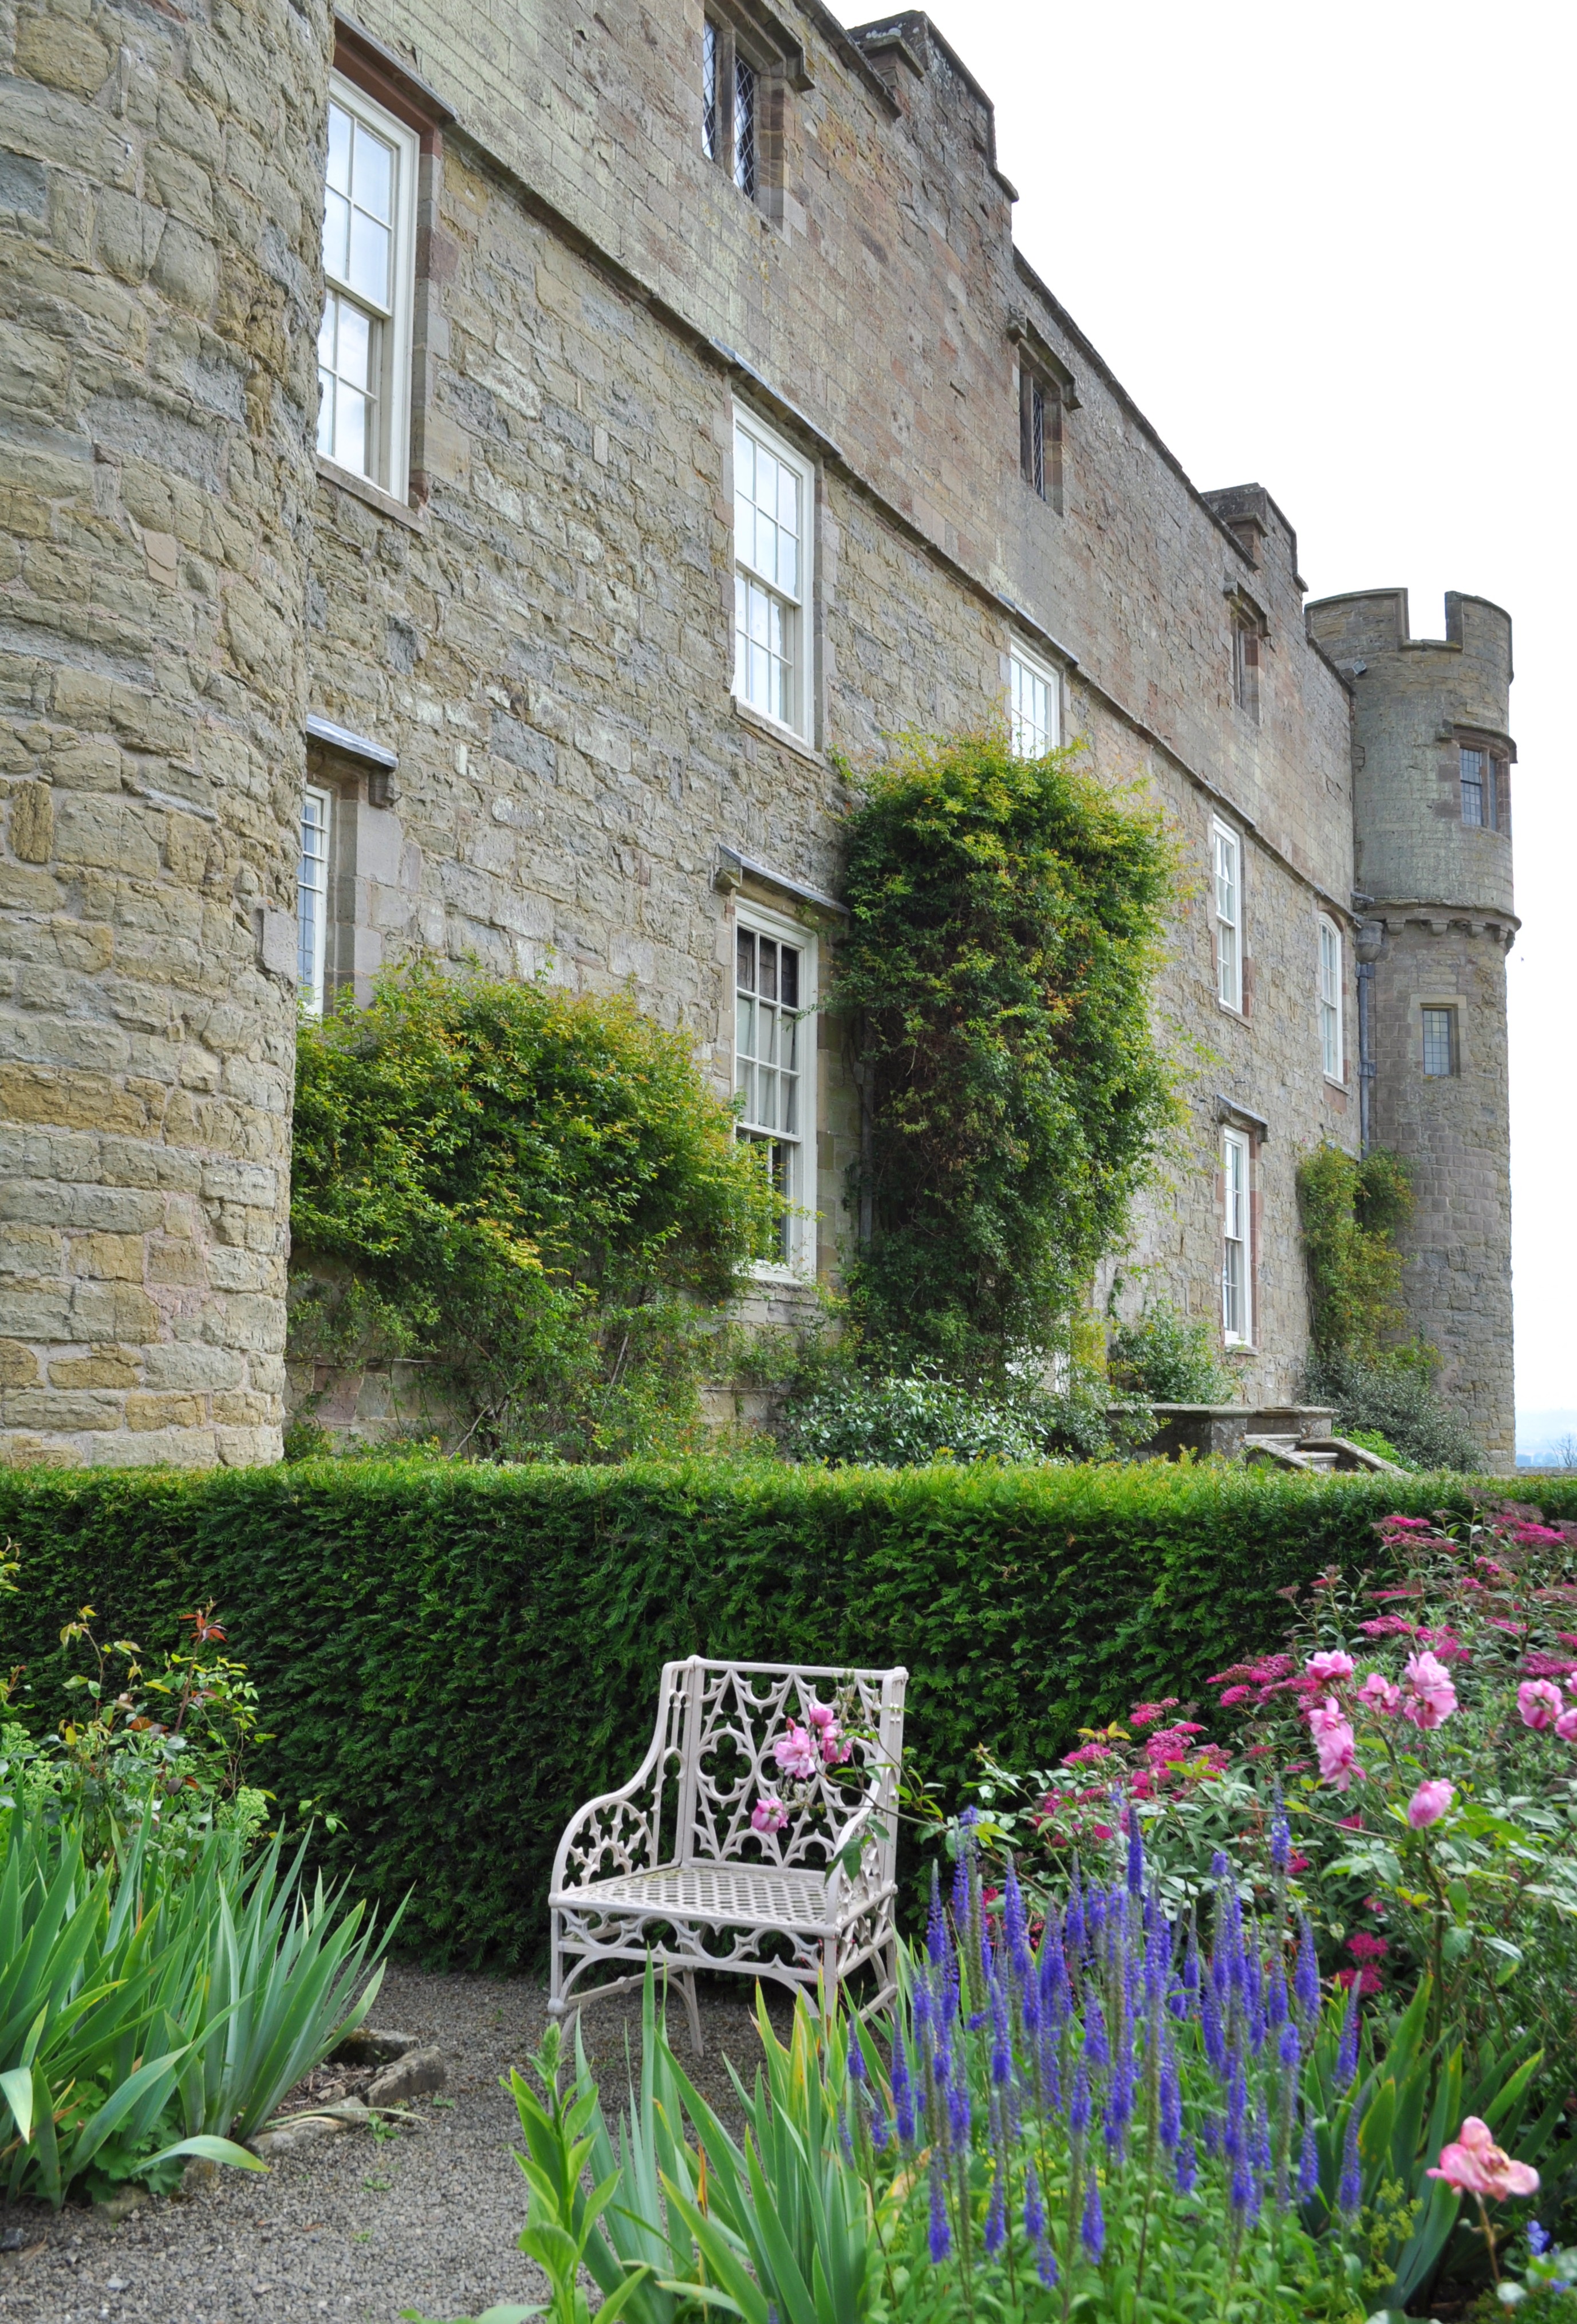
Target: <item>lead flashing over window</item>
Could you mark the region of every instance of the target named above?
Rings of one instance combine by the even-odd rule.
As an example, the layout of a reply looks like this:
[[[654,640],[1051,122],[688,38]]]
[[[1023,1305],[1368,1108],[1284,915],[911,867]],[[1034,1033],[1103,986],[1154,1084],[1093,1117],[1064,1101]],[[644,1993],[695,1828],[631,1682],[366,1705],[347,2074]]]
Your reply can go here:
[[[350,758],[386,772],[393,772],[400,763],[396,753],[316,714],[309,714],[305,723],[307,734],[309,738]]]
[[[1214,1100],[1217,1121],[1223,1126],[1242,1128],[1254,1135],[1259,1144],[1268,1143],[1270,1136],[1270,1126],[1268,1120],[1242,1105],[1237,1101],[1222,1093],[1217,1093]]]
[[[719,843],[713,885],[727,893],[739,889],[742,877],[747,875],[799,902],[848,919],[848,908],[830,896],[766,866]]]

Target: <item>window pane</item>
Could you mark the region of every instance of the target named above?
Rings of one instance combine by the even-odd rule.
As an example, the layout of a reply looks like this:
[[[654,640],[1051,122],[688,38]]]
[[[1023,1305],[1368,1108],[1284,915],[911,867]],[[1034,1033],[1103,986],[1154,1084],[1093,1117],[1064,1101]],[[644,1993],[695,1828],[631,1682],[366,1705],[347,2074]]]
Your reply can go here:
[[[717,159],[718,121],[717,95],[718,37],[716,26],[708,19],[704,25],[703,64],[703,149],[709,159]]]
[[[1460,753],[1462,820],[1465,825],[1481,827],[1485,822],[1485,754],[1476,750],[1462,749]]]
[[[349,262],[345,279],[357,295],[379,306],[388,307],[392,237],[389,228],[358,208],[352,208]]]
[[[342,194],[348,194],[350,188],[351,153],[353,128],[351,116],[344,107],[331,100],[328,108],[327,153],[326,180],[327,186]]]
[[[773,940],[763,936],[759,939],[759,990],[763,999],[775,1001],[777,997],[777,945]]]
[[[1449,1077],[1454,1070],[1454,1011],[1447,1008],[1425,1008],[1423,1011],[1423,1071],[1427,1077]]]
[[[344,279],[347,272],[351,211],[349,202],[344,196],[331,189],[327,192],[325,199],[323,261],[326,273],[331,277]]]
[[[752,991],[754,988],[755,938],[752,932],[742,929],[736,933],[736,982],[742,991]]]
[[[371,386],[374,325],[371,318],[346,300],[337,300],[337,339],[335,366],[338,377],[364,391]]]
[[[386,223],[392,219],[393,155],[392,148],[358,122],[353,146],[352,198],[358,208]]]
[[[780,1000],[788,1007],[797,1008],[798,1004],[798,982],[799,953],[793,947],[782,945],[779,948]]]
[[[298,883],[298,981],[303,999],[313,1008],[321,1007],[327,876],[328,801],[323,794],[310,789],[304,794],[300,818]]]
[[[756,189],[756,99],[757,78],[754,69],[742,58],[735,58],[734,178],[741,189],[753,198]]]

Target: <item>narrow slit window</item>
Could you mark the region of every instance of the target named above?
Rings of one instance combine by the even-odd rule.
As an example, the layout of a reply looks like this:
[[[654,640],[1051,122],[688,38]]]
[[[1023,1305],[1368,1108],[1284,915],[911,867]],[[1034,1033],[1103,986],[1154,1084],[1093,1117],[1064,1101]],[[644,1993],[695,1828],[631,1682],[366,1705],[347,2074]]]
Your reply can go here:
[[[1340,1083],[1343,1074],[1343,1051],[1342,1002],[1342,938],[1335,924],[1322,917],[1318,924],[1319,960],[1319,1010],[1323,1070],[1326,1078]]]
[[[1223,1219],[1222,1275],[1222,1307],[1223,1339],[1230,1345],[1248,1345],[1252,1340],[1252,1312],[1250,1205],[1250,1147],[1246,1134],[1228,1130],[1222,1139]]]
[[[765,1256],[768,1265],[805,1269],[814,1263],[813,1229],[808,1222],[814,1098],[814,955],[807,943],[790,941],[779,929],[741,920],[735,928],[735,1083],[739,1140],[750,1147],[785,1207],[777,1225],[774,1248]]]
[[[1458,1071],[1456,1010],[1449,1006],[1426,1006],[1422,1010],[1423,1071],[1426,1078],[1449,1078]]]
[[[298,977],[300,1000],[310,1014],[321,1016],[324,1001],[330,816],[329,793],[314,787],[304,791],[301,813],[298,890]]]
[[[1223,1007],[1240,1013],[1243,998],[1242,895],[1240,840],[1237,833],[1220,824],[1213,826],[1213,881],[1218,999]]]
[[[1232,625],[1234,699],[1248,715],[1258,721],[1260,708],[1259,676],[1260,665],[1260,637],[1258,629],[1247,619],[1236,618]]]
[[[1060,743],[1060,685],[1054,673],[1016,648],[1010,654],[1010,725],[1013,755],[1022,759],[1038,759]]]
[[[1020,465],[1022,478],[1037,495],[1060,512],[1062,506],[1062,390],[1025,362],[1020,364]]]

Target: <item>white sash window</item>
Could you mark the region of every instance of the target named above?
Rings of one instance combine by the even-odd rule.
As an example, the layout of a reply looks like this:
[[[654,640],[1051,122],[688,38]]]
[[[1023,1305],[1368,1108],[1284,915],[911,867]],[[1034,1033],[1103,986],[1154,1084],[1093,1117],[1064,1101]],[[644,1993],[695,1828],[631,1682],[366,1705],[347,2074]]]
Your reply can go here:
[[[1223,1229],[1222,1275],[1222,1334],[1228,1345],[1249,1345],[1252,1339],[1251,1222],[1250,1204],[1250,1146],[1246,1133],[1228,1129],[1222,1135]]]
[[[414,296],[414,221],[419,146],[418,134],[336,75],[330,81],[323,229],[326,298],[318,343],[319,403],[317,449],[331,462],[404,499],[408,487],[411,337]]]

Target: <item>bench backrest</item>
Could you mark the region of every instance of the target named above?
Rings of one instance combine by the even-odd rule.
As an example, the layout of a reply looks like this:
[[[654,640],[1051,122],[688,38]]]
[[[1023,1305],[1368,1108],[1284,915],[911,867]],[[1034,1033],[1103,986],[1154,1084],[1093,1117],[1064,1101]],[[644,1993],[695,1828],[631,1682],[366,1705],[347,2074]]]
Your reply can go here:
[[[663,1670],[664,1772],[676,1781],[672,1826],[664,1834],[663,1856],[680,1864],[757,1862],[809,1869],[824,1869],[829,1859],[828,1840],[870,1798],[886,1835],[878,1840],[875,1864],[890,1877],[896,1849],[897,1777],[901,1754],[906,1671],[720,1662],[694,1657]],[[797,1779],[779,1768],[775,1748],[793,1726],[815,1738],[820,1731],[808,1717],[813,1706],[833,1707],[850,1750],[847,1760],[829,1769],[817,1750],[814,1775]],[[782,1830],[764,1832],[752,1825],[752,1812],[764,1795],[779,1801],[788,1819]]]

